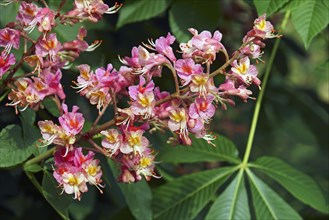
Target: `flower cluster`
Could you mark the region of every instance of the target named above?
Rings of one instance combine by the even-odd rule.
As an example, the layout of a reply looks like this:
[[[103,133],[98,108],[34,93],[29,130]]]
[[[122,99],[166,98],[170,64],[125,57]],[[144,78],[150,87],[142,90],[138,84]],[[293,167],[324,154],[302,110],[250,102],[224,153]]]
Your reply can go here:
[[[83,115],[77,112],[79,108],[73,105],[73,109],[70,113],[67,106],[64,102],[66,97],[61,83],[62,77],[62,69],[70,68],[72,62],[84,51],[92,51],[100,45],[100,40],[89,45],[84,39],[87,35],[87,30],[81,26],[78,32],[76,38],[66,42],[61,42],[54,31],[58,25],[71,25],[86,21],[97,22],[101,19],[103,14],[113,14],[122,6],[115,3],[114,7],[110,7],[101,0],[75,0],[72,9],[67,12],[61,12],[64,1],[59,4],[58,8],[51,8],[43,1],[39,4],[32,1],[19,1],[19,9],[16,17],[16,21],[8,23],[5,28],[0,29],[0,45],[3,49],[0,54],[0,80],[4,79],[3,84],[12,90],[7,94],[10,101],[7,105],[14,106],[17,113],[29,107],[37,110],[43,106],[42,102],[46,97],[50,97],[57,103],[62,114],[58,119],[59,125],[50,120],[40,121],[38,123],[42,136],[43,147],[53,144],[58,148],[55,154],[55,162],[54,177],[66,193],[70,194],[74,193],[74,198],[80,200],[82,193],[88,190],[86,183],[93,185],[100,189],[102,172],[98,160],[94,160],[94,153],[90,152],[85,156],[82,152],[82,148],[77,148],[76,143],[85,121]],[[18,76],[14,76],[17,71],[24,63],[31,67],[31,71]],[[19,61],[11,50],[24,48],[24,53]],[[31,34],[34,30],[39,33],[39,37],[34,40]],[[8,5],[15,1],[7,1]]]
[[[214,137],[207,130],[208,125],[215,114],[219,102],[225,110],[226,103],[235,104],[231,96],[237,96],[246,102],[252,93],[248,88],[253,84],[260,88],[260,81],[257,76],[258,72],[256,66],[250,62],[261,58],[261,48],[265,46],[262,41],[267,38],[274,37],[273,28],[269,22],[265,21],[265,15],[255,20],[253,30],[244,37],[242,45],[233,55],[230,59],[224,46],[221,42],[222,36],[220,32],[215,30],[214,35],[208,31],[199,32],[193,28],[189,29],[193,36],[187,43],[180,43],[181,58],[176,57],[172,45],[176,39],[170,33],[153,41],[133,48],[130,57],[119,58],[123,65],[117,70],[109,63],[106,68],[100,67],[93,72],[87,64],[77,66],[80,74],[75,85],[81,95],[89,99],[90,103],[97,106],[100,112],[109,105],[113,105],[116,112],[115,123],[111,123],[112,128],[100,132],[104,137],[101,144],[111,158],[118,162],[121,166],[121,173],[119,180],[123,182],[134,182],[140,180],[142,175],[148,180],[152,177],[157,177],[154,171],[155,157],[150,142],[144,135],[148,131],[169,129],[174,137],[169,141],[190,146],[192,142],[190,135],[207,140],[210,144]],[[154,77],[162,77],[162,68],[167,68],[172,72],[175,82],[176,93],[172,94],[167,91],[162,91],[153,81]],[[223,53],[227,57],[226,64],[232,65],[228,71],[223,68],[211,72],[210,67],[219,52]],[[213,77],[220,73],[225,76],[225,82],[216,87]],[[128,107],[120,108],[117,97],[128,97]]]
[[[168,142],[186,145],[192,145],[191,135],[204,139],[210,144],[215,137],[208,131],[209,125],[219,105],[225,110],[227,104],[234,105],[233,96],[237,96],[246,102],[253,94],[249,88],[252,84],[259,88],[261,84],[255,63],[261,59],[264,39],[276,37],[272,24],[265,20],[266,16],[261,16],[254,21],[254,26],[243,39],[241,47],[230,56],[222,42],[222,35],[218,30],[213,33],[205,30],[200,32],[192,28],[188,29],[192,36],[188,42],[179,44],[180,52],[174,53],[173,45],[176,39],[171,33],[132,48],[130,56],[118,57],[123,65],[116,69],[112,64],[92,70],[88,64],[82,64],[76,67],[80,73],[73,87],[93,105],[98,109],[99,114],[89,131],[81,132],[85,122],[84,117],[74,105],[71,112],[65,103],[66,96],[61,83],[62,69],[69,68],[74,60],[84,51],[92,51],[99,45],[100,41],[89,44],[84,40],[88,31],[81,27],[75,40],[61,43],[53,30],[59,25],[70,25],[85,21],[98,22],[104,14],[112,14],[118,11],[121,5],[116,4],[111,8],[101,0],[75,0],[72,10],[61,14],[62,3],[57,10],[21,0],[16,20],[0,30],[0,47],[4,48],[0,55],[0,76],[11,90],[8,95],[9,105],[21,111],[28,107],[38,110],[46,96],[51,96],[56,102],[61,114],[57,124],[50,120],[39,121],[38,125],[42,135],[42,146],[56,145],[54,171],[53,175],[66,194],[74,194],[74,198],[80,200],[83,193],[88,190],[87,183],[95,186],[102,192],[101,168],[94,152],[90,151],[86,155],[82,153],[87,147],[112,159],[120,165],[121,171],[119,181],[126,183],[140,181],[143,177],[148,181],[152,177],[159,178],[155,172],[156,154],[146,134],[168,129],[172,134]],[[155,77],[164,77],[164,68],[171,72],[176,92],[171,93],[155,83]],[[113,119],[101,125],[97,124],[109,107],[113,108],[115,114]],[[219,69],[211,70],[212,64],[216,62],[217,53],[223,53],[227,61]],[[11,50],[20,48],[22,41],[26,49],[22,57],[18,62]],[[14,75],[24,62],[31,67],[31,72],[18,76]],[[224,82],[216,86],[213,78],[221,73]],[[37,39],[31,39],[30,34],[35,28],[40,34]],[[103,140],[97,142],[92,138],[99,133]],[[87,142],[78,142],[82,138]]]
[[[88,191],[87,183],[96,186],[102,194],[102,190],[99,188],[103,188],[101,176],[102,176],[102,171],[99,165],[99,160],[94,159],[95,153],[89,151],[87,155],[83,155],[82,148],[71,148],[68,152],[63,151],[64,148],[59,149],[54,155],[55,166],[53,175],[56,180],[67,194],[74,194],[74,199],[81,200],[81,194]]]
[[[87,30],[81,27],[77,35],[76,39],[66,42],[60,42],[53,30],[59,25],[69,25],[88,20],[94,22],[99,21],[104,13],[110,14],[115,12],[122,6],[117,4],[110,8],[100,0],[76,0],[73,5],[73,9],[65,13],[61,13],[47,6],[41,7],[34,3],[28,3],[25,1],[21,1],[15,23],[11,22],[4,28],[0,30],[0,47],[5,48],[0,54],[0,80],[8,71],[7,82],[11,82],[11,79],[16,70],[25,63],[31,67],[32,71],[23,75],[11,85],[12,91],[8,97],[12,102],[8,104],[15,107],[17,113],[20,106],[23,110],[28,107],[38,109],[42,100],[48,96],[53,96],[62,100],[66,99],[60,81],[62,76],[61,69],[69,68],[72,62],[84,51],[92,51],[100,44],[99,40],[89,45],[84,39],[87,34]],[[30,47],[25,52],[22,58],[21,62],[16,63],[16,58],[11,52],[12,48],[19,49],[23,38],[24,44],[24,48]],[[35,28],[40,32],[40,36],[36,39],[32,39],[29,35]],[[10,70],[9,68],[16,64],[16,67]]]

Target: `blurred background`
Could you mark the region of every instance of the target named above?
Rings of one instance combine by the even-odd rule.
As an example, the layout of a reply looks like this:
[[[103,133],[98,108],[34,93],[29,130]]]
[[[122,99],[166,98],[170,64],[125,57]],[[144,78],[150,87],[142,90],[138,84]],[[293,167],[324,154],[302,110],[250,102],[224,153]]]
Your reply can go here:
[[[326,196],[329,192],[329,154],[328,147],[329,143],[328,126],[329,95],[328,46],[329,41],[328,28],[315,37],[307,50],[293,25],[289,22],[283,33],[278,30],[283,36],[274,63],[265,95],[256,132],[254,144],[251,155],[251,159],[261,156],[275,156],[285,161],[297,169],[313,177],[323,190]],[[188,40],[190,36],[186,29],[192,27],[200,31],[205,30],[213,31],[218,29],[223,35],[222,42],[230,54],[241,45],[242,37],[252,28],[254,19],[258,17],[256,10],[251,1],[236,0],[232,1],[226,0],[217,1],[213,0],[193,1],[183,0],[173,0],[170,6],[159,15],[139,22],[120,22],[123,10],[119,14],[107,15],[97,24],[85,23],[84,25],[88,31],[87,41],[102,40],[103,44],[92,53],[84,53],[77,59],[75,64],[87,63],[94,69],[112,63],[118,70],[120,66],[117,56],[131,56],[131,47],[137,46],[151,38],[156,39],[170,32],[174,34],[179,40],[174,46],[178,51],[178,42]],[[0,170],[0,219],[45,219],[55,219],[60,218],[29,181],[20,168],[7,170]],[[105,195],[101,195],[93,189],[88,192],[80,204],[73,205],[70,209],[73,219],[133,219],[122,197],[116,188],[115,183],[107,187]],[[219,109],[211,124],[211,130],[232,140],[239,149],[240,157],[244,153],[255,102],[250,99],[247,104],[236,98],[236,107],[230,107],[225,111]],[[64,88],[67,95],[66,103],[70,105],[77,104],[88,120],[94,120],[97,115],[95,107],[90,105],[88,101],[76,94],[70,86],[72,81],[78,76],[78,72],[73,69],[63,71]],[[267,180],[305,219],[328,219],[324,216],[300,203],[277,185]],[[166,165],[164,160],[163,167],[176,176],[213,166],[218,166],[218,164],[172,165]],[[0,104],[0,130],[7,125],[20,122],[13,109],[4,105],[9,101],[4,99]],[[6,7],[0,6],[1,29],[9,21],[14,19],[16,15],[17,4],[13,4]],[[275,40],[268,40],[263,57],[264,63],[257,64],[261,77]],[[63,40],[75,38],[77,27],[62,27],[58,31]],[[268,19],[278,28],[284,13],[277,12]],[[160,86],[165,89],[171,88],[171,78],[162,77]],[[212,67],[213,71],[224,62],[224,58],[220,55]],[[74,212],[75,206],[85,206],[84,213]],[[155,185],[161,184],[163,180],[152,180],[150,184]],[[127,4],[137,4],[132,1],[118,1],[124,3],[123,9]],[[103,122],[111,118],[111,111],[102,120]],[[48,113],[44,112],[37,117],[50,117]],[[257,88],[252,88],[255,98],[258,93]],[[113,5],[114,1],[106,1],[109,5]],[[108,181],[113,182],[114,178]]]

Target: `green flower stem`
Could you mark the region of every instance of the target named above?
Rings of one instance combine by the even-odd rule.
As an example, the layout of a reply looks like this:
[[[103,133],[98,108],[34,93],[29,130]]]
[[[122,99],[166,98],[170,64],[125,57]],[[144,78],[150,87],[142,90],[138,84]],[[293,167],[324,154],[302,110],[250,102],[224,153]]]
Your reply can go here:
[[[277,38],[276,40],[267,65],[262,83],[262,88],[257,99],[254,112],[250,130],[247,143],[246,149],[243,160],[242,165],[244,167],[246,167],[249,159],[250,155],[257,125],[260,110],[263,98],[265,92],[268,79],[272,68],[273,62],[277,52],[279,44],[281,39]],[[287,11],[281,25],[281,31],[283,31],[286,25],[290,15],[290,11]]]
[[[28,166],[29,165],[35,164],[45,159],[46,159],[52,155],[55,151],[56,147],[54,147],[48,150],[44,153],[37,156],[27,161],[23,164],[23,168]]]

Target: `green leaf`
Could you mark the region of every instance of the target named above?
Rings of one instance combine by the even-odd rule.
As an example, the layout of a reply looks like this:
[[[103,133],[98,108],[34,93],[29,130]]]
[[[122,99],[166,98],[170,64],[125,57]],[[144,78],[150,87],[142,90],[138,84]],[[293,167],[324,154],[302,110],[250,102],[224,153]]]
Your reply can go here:
[[[21,112],[20,118],[22,122],[23,130],[23,137],[26,145],[30,146],[31,145],[35,147],[38,139],[41,137],[41,133],[40,133],[39,129],[34,126],[35,119],[36,117],[36,113],[33,109],[27,108],[26,110]]]
[[[319,187],[313,179],[306,175],[296,170],[287,164],[283,161],[279,159],[271,157],[261,157],[254,162],[250,164],[250,166],[256,168],[269,176],[275,180],[288,190],[288,191],[298,199],[316,209],[323,212],[328,212],[328,209],[326,205],[325,199]]]
[[[17,13],[19,8],[20,4],[19,2],[14,2],[6,6],[1,6],[0,4],[0,27],[2,28],[8,24],[10,22],[12,22],[16,20]]]
[[[44,106],[53,116],[58,117],[60,116],[60,113],[58,108],[55,102],[52,98],[48,97],[46,97],[43,101],[42,103]]]
[[[328,9],[323,1],[315,0],[309,0],[304,2],[298,7],[293,8],[291,12],[292,14],[292,22],[303,41],[306,49],[308,48],[313,38],[323,30],[327,26],[329,22]]]
[[[151,206],[152,194],[149,186],[147,182],[143,179],[143,180],[136,183],[116,183],[119,187],[125,198],[127,204],[131,212],[134,216],[135,218],[139,220],[143,220],[152,219],[152,211]],[[116,177],[118,174],[118,170],[115,165],[113,161],[109,160],[109,163],[114,174]]]
[[[248,169],[246,169],[249,178],[254,206],[257,219],[273,219],[277,220],[282,219],[291,219],[295,220],[302,219],[296,211],[280,197],[280,196],[257,177]]]
[[[159,147],[159,151],[158,160],[168,163],[172,162],[177,163],[188,163],[210,161],[225,161],[234,163],[238,163],[241,161],[238,157],[238,152],[234,144],[229,140],[223,136],[217,135],[217,139],[212,142],[215,144],[215,147],[207,143],[204,139],[196,138],[192,137],[192,146],[172,146],[167,144]]]
[[[8,167],[16,165],[21,163],[27,159],[32,153],[35,147],[30,141],[26,141],[23,135],[22,129],[20,126],[16,125],[9,125],[3,129],[0,133],[0,167]]]
[[[225,190],[216,200],[214,204],[211,207],[206,217],[206,220],[221,219],[246,219],[244,220],[250,219],[250,214],[247,194],[244,182],[243,171],[244,170],[240,170],[239,174],[237,175],[231,183]]]
[[[291,0],[289,0],[253,0],[253,2],[257,10],[259,16],[265,13],[269,16],[274,13],[278,11],[281,8],[287,3]]]
[[[42,184],[42,192],[47,201],[48,201],[57,212],[63,219],[69,219],[68,213],[68,209],[70,204],[72,200],[71,196],[66,194],[65,193],[61,194],[61,189],[58,187],[56,182],[54,178],[49,172],[45,171],[44,170],[44,174]]]
[[[213,31],[217,26],[219,22],[220,6],[220,1],[208,1],[206,2],[198,0],[192,0],[188,1],[184,0],[176,0],[173,4],[169,12],[169,22],[171,30],[179,42],[187,42],[192,36],[187,29],[190,28],[195,28],[200,32],[206,30]]]
[[[228,167],[230,168],[219,168],[211,170],[183,176],[162,186],[155,190],[153,204],[152,202],[154,213],[154,219],[193,219],[206,205],[209,202],[216,191],[234,171],[236,168]]]
[[[119,16],[117,25],[117,29],[129,23],[131,23],[146,20],[157,16],[164,12],[169,6],[171,2],[171,0],[159,0],[155,1],[143,0],[138,1],[132,0],[127,0],[122,7],[119,12]]]

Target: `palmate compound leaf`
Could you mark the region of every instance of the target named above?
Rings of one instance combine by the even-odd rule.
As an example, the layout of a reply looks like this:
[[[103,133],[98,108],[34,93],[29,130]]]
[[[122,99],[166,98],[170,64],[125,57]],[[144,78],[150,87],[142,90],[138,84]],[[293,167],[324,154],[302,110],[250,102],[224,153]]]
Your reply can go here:
[[[216,191],[236,169],[235,167],[224,167],[183,176],[160,187],[154,191],[152,207],[153,207],[154,219],[178,219],[182,220],[187,219],[193,219],[206,205],[209,202]]]
[[[313,38],[318,34],[328,25],[329,21],[328,10],[328,3],[324,3],[327,1],[315,0],[308,0],[304,1],[297,7],[292,8],[291,14],[292,18],[292,22],[303,41],[306,49],[308,48]]]
[[[224,137],[216,134],[217,138],[213,142],[215,145],[215,147],[207,143],[204,139],[196,138],[192,137],[192,146],[174,146],[167,144],[161,145],[159,149],[159,154],[156,160],[162,161],[165,163],[189,163],[211,161],[223,161],[230,162],[236,164],[240,163],[240,160],[238,156],[238,152],[235,146],[231,141]],[[164,143],[164,141],[159,140]]]
[[[206,217],[206,220],[223,219],[242,219],[246,220],[250,219],[250,214],[247,194],[244,182],[244,170],[240,169],[239,173],[225,190],[216,200],[210,209]]]
[[[119,18],[116,27],[119,28],[129,23],[131,23],[146,20],[150,18],[155,17],[159,15],[165,11],[169,6],[172,0],[155,0],[157,1],[143,0],[138,1],[132,0],[127,0],[129,1],[125,1],[124,5],[122,7],[119,11]]]
[[[291,0],[289,0],[253,0],[253,2],[257,10],[259,16],[265,13],[269,16],[277,11],[287,3]]]
[[[268,220],[272,219],[276,220],[287,219],[291,219],[295,220],[302,219],[296,211],[288,204],[273,190],[262,181],[248,169],[246,169],[251,189],[253,203],[255,211],[256,217],[261,220],[264,219]]]
[[[261,171],[275,180],[279,183],[298,199],[308,205],[319,211],[328,213],[328,206],[322,193],[319,187],[313,179],[305,174],[298,171],[293,168],[280,159],[272,157],[262,157],[250,164],[250,167],[255,168],[260,171]]]

